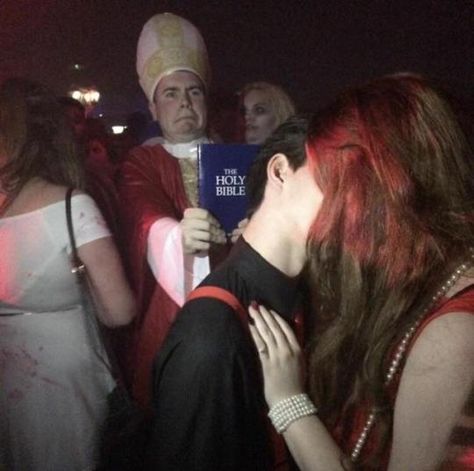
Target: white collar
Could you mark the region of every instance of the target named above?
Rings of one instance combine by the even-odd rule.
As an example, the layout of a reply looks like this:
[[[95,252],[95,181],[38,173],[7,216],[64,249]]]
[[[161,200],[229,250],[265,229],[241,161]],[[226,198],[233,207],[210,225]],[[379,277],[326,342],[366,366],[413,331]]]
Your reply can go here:
[[[202,137],[191,141],[187,143],[171,143],[160,136],[152,138],[146,141],[143,145],[152,146],[157,144],[161,144],[165,149],[168,152],[173,156],[177,158],[190,158],[197,159],[197,144],[212,143],[207,137]]]

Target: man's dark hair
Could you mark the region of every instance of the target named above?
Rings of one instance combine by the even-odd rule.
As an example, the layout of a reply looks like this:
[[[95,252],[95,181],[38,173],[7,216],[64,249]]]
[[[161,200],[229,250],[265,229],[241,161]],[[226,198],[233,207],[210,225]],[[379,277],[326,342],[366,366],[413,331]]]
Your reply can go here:
[[[246,187],[249,203],[247,216],[250,217],[257,209],[262,202],[267,179],[267,165],[272,156],[278,153],[285,154],[292,169],[295,170],[302,166],[306,161],[305,144],[309,120],[309,117],[304,115],[296,115],[291,117],[277,128],[266,140],[259,151],[255,160],[250,169],[246,182]]]

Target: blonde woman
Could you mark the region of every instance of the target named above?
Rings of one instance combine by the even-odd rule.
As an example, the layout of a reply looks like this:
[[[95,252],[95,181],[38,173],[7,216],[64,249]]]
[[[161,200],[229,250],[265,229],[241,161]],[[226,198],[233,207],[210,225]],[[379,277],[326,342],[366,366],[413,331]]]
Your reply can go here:
[[[245,85],[241,92],[241,110],[245,132],[245,142],[249,144],[256,144],[261,145],[278,126],[291,116],[295,114],[295,107],[293,101],[285,91],[279,86],[266,82],[253,82]]]

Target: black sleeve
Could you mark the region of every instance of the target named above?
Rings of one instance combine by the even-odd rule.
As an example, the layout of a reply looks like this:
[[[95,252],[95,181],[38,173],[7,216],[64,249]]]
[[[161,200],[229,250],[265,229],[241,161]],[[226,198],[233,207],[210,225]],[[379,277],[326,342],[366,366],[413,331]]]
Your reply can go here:
[[[153,398],[155,417],[148,458],[149,470],[264,470],[270,468],[270,456],[264,415],[262,388],[257,369],[256,357],[248,334],[244,329],[234,311],[221,302],[211,299],[198,299],[187,304],[180,314],[156,359],[153,378],[154,386]]]

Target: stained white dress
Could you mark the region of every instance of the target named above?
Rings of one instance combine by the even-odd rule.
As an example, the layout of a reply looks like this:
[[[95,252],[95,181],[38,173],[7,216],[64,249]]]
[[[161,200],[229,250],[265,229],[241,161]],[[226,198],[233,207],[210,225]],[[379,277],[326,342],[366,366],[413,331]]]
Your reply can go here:
[[[29,213],[0,219],[0,463],[9,471],[68,471],[94,469],[99,428],[103,422],[106,409],[106,396],[115,384],[96,352],[101,352],[100,344],[91,333],[80,303],[79,290],[74,276],[71,272],[69,239],[65,215],[65,203],[62,201]],[[72,197],[72,211],[77,247],[110,234],[100,213],[92,199],[84,194]]]

